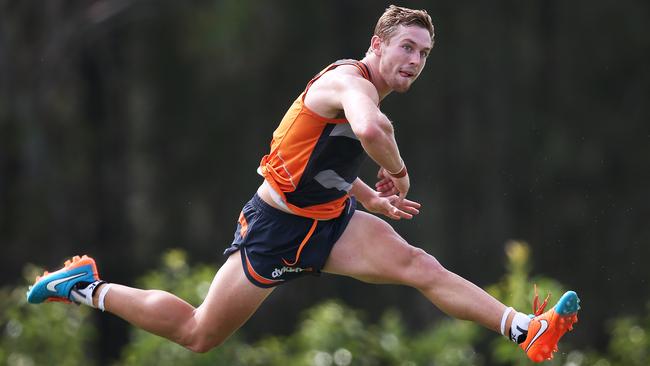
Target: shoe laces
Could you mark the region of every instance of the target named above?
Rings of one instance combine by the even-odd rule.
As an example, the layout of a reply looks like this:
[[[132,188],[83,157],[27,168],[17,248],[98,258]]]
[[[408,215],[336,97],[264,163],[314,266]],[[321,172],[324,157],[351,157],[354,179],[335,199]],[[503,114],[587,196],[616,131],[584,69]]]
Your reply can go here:
[[[536,284],[534,286],[533,311],[533,315],[537,316],[541,315],[544,311],[547,305],[551,295],[550,291],[540,306],[539,301],[539,299],[538,292]]]

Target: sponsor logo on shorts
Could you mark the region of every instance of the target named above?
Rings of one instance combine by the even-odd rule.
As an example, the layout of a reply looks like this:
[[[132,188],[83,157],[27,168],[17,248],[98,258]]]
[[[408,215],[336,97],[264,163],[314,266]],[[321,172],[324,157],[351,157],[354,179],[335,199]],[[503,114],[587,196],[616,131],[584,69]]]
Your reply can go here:
[[[273,278],[277,278],[280,277],[286,273],[293,273],[310,272],[314,270],[310,267],[309,268],[291,267],[284,266],[280,268],[275,268],[271,274]]]

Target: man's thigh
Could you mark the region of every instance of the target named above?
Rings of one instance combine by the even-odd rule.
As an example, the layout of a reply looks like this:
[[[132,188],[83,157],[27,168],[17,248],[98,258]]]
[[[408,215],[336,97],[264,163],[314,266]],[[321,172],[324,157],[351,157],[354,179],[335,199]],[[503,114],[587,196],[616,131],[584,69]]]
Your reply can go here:
[[[217,273],[203,302],[196,310],[197,325],[204,333],[213,334],[217,338],[226,338],[247,321],[271,292],[274,288],[261,288],[251,283],[245,275],[239,257],[239,253],[233,253]]]
[[[409,282],[409,274],[412,270],[413,261],[422,255],[427,255],[422,250],[407,243],[388,223],[373,215],[362,211],[356,211],[346,229],[334,246],[322,272],[348,276],[370,283],[404,284]]]

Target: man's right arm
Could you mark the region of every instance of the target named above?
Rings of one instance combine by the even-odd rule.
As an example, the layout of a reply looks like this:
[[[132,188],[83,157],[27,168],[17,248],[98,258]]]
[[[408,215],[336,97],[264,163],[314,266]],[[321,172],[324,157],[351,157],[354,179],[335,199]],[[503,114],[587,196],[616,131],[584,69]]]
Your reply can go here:
[[[340,103],[355,135],[358,137],[365,151],[376,163],[389,172],[398,173],[405,167],[395,139],[393,126],[389,119],[378,108],[379,97],[373,84],[366,80],[358,77],[345,76],[340,79],[338,83]],[[408,191],[410,184],[408,175],[397,178],[391,178],[400,192],[400,197],[404,197]]]
[[[366,152],[377,164],[391,172],[398,172],[404,165],[395,139],[393,126],[389,119],[378,109],[378,95],[373,85],[366,80],[354,77],[346,77],[341,81],[340,103],[355,135],[359,138]]]

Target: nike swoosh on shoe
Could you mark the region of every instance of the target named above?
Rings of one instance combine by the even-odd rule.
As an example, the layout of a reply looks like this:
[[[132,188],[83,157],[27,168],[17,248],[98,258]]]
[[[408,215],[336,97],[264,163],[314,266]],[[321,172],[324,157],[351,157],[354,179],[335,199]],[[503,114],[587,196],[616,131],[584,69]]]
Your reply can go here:
[[[52,281],[48,283],[46,287],[49,291],[54,292],[56,292],[56,286],[57,286],[62,283],[73,279],[81,277],[86,275],[86,273],[81,273]]]
[[[540,319],[540,328],[534,336],[525,351],[527,352],[540,336],[541,336],[545,333],[548,328],[548,321],[544,319]]]

